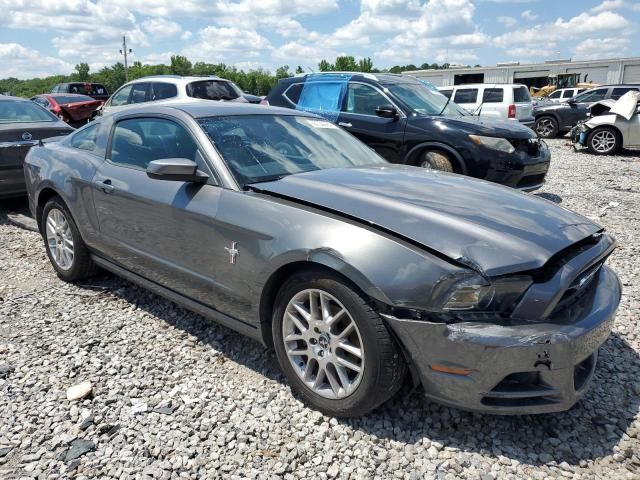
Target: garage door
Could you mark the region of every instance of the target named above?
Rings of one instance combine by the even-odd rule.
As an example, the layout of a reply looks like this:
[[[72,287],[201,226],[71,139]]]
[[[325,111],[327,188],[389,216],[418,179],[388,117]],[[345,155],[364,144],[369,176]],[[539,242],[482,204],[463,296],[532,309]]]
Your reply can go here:
[[[602,67],[592,67],[570,68],[567,69],[567,73],[580,73],[580,81],[583,82],[585,81],[585,74],[586,76],[586,81],[598,84],[607,84],[608,66]]]
[[[640,65],[626,65],[624,68],[623,83],[627,84],[634,83],[640,83]]]

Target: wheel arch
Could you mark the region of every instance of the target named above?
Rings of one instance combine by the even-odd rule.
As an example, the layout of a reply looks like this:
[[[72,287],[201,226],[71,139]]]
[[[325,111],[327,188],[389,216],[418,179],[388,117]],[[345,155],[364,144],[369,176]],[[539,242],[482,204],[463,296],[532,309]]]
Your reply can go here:
[[[416,165],[418,155],[424,151],[431,150],[440,150],[449,154],[454,162],[455,173],[466,175],[468,170],[465,161],[458,151],[452,146],[442,142],[437,142],[429,141],[427,142],[423,142],[411,148],[404,158],[404,164],[417,166]]]
[[[58,192],[50,186],[46,186],[40,190],[37,196],[36,207],[36,219],[38,227],[40,233],[42,233],[42,218],[44,207],[48,201],[52,198],[58,196],[64,203],[64,201]]]

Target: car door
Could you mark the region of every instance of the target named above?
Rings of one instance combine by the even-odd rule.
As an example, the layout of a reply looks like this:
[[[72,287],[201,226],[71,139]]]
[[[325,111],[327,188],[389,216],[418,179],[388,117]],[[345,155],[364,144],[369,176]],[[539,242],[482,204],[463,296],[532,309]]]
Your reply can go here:
[[[406,123],[406,116],[382,91],[370,84],[350,81],[347,87],[338,121],[339,125],[365,143],[388,161],[399,164],[404,156],[404,135]],[[394,118],[383,118],[376,113],[377,108],[382,106],[391,106],[396,108],[398,115]]]
[[[93,199],[100,232],[103,237],[104,253],[115,263],[147,279],[215,308],[217,295],[215,275],[216,266],[225,256],[223,241],[219,236],[214,220],[217,210],[222,189],[217,185],[215,178],[189,128],[173,119],[161,117],[147,116],[121,119],[113,127],[106,159],[97,171],[93,180]],[[150,161],[162,158],[186,158],[196,161],[210,178],[206,184],[151,179],[145,171]]]
[[[566,104],[569,108],[564,116],[564,121],[560,128],[568,128],[574,126],[579,121],[586,119],[587,108],[595,102],[605,99],[609,90],[608,86],[603,88],[592,89],[577,96],[571,101]]]

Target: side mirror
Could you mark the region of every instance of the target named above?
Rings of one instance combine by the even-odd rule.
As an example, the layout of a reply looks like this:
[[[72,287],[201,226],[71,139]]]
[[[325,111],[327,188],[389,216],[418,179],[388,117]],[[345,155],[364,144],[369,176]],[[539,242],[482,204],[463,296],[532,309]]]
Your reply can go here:
[[[378,117],[395,119],[399,118],[399,114],[397,109],[391,105],[381,105],[376,108],[376,114]]]
[[[575,99],[573,98],[571,98],[567,100],[566,103],[570,105],[575,105],[576,103]]]
[[[182,158],[168,158],[164,159],[153,160],[149,163],[146,170],[147,174],[150,178],[161,180],[177,181],[201,183],[205,183],[209,176],[197,170],[199,166],[194,161]]]

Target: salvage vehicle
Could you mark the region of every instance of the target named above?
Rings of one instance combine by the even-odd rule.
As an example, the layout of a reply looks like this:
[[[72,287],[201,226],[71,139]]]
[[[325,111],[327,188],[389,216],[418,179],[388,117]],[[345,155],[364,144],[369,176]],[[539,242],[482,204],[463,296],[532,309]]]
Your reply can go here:
[[[44,139],[68,134],[74,130],[48,111],[36,104],[26,99],[15,97],[0,95],[0,198],[26,195],[25,179],[23,169],[23,161],[30,148]]]
[[[327,72],[301,75],[280,80],[267,97],[266,104],[315,113],[335,123],[361,140],[390,162],[457,173],[496,182],[526,191],[532,191],[542,187],[550,162],[550,153],[546,144],[538,139],[532,130],[514,121],[485,118],[472,115],[433,88],[412,77],[401,75],[340,72]]]
[[[534,116],[536,120],[535,130],[540,138],[553,138],[561,134],[565,134],[571,130],[578,122],[586,119],[587,110],[593,103],[607,99],[612,99],[616,100],[629,91],[636,91],[640,90],[640,85],[610,85],[588,90],[566,101],[558,103],[539,103],[534,109]]]
[[[609,99],[592,105],[589,112],[589,119],[578,124],[572,131],[570,135],[574,144],[587,147],[591,153],[598,155],[614,154],[622,148],[635,149],[640,149],[640,119],[638,103],[640,99],[640,91],[630,91],[616,101]]]
[[[527,86],[518,84],[467,84],[454,86],[438,88],[440,92],[473,115],[477,115],[491,118],[517,121],[531,128],[534,127],[533,106]]]
[[[69,83],[61,83],[54,86],[50,93],[55,94],[80,94],[89,96],[94,99],[103,102],[109,98],[109,94],[107,89],[103,84],[86,82],[73,82]]]
[[[88,121],[93,115],[96,110],[101,106],[103,102],[85,95],[75,94],[43,94],[32,97],[31,100],[48,110],[66,123],[79,123]]]
[[[545,200],[481,180],[417,167],[391,164],[335,124],[305,112],[263,106],[210,102],[140,107],[98,119],[61,141],[32,148],[25,169],[31,210],[43,236],[46,252],[60,279],[79,282],[101,267],[274,348],[279,364],[294,390],[313,407],[334,416],[364,415],[397,393],[408,372],[429,398],[455,407],[499,414],[544,413],[569,409],[586,391],[595,371],[598,347],[609,335],[622,290],[616,275],[604,263],[617,243],[594,222]]]
[[[139,104],[144,103],[169,104],[174,103],[199,102],[203,100],[224,101],[231,101],[241,103],[250,103],[243,97],[244,93],[231,81],[215,76],[193,76],[159,75],[139,78],[124,85],[114,93],[98,112],[99,115],[107,115],[122,110],[134,107]]]

